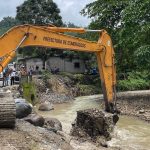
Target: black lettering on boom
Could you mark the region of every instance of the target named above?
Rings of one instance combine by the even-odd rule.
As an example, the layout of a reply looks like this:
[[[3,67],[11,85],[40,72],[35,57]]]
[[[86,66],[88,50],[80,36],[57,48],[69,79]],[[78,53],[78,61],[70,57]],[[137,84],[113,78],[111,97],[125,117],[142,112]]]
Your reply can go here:
[[[75,46],[80,47],[86,48],[86,44],[78,42],[69,41],[65,40],[57,39],[49,37],[43,37],[43,41],[52,42],[53,43],[57,43],[65,45]]]

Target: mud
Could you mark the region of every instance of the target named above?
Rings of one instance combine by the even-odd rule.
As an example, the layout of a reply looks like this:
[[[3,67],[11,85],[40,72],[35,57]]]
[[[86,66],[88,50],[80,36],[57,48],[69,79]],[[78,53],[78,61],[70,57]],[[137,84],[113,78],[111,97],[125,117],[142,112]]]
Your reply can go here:
[[[104,147],[108,147],[107,143],[105,142],[111,140],[113,131],[114,131],[114,128],[119,119],[120,118],[116,115],[108,113],[105,112],[97,109],[85,109],[87,110],[83,110],[77,111],[77,116],[74,122],[72,125],[71,135],[80,138],[91,141],[97,143],[97,145],[100,145]]]
[[[146,90],[142,91],[134,91],[122,92],[118,93],[117,98],[117,108],[121,110],[121,114],[124,115],[132,116],[138,118],[147,122],[150,122],[150,90]]]

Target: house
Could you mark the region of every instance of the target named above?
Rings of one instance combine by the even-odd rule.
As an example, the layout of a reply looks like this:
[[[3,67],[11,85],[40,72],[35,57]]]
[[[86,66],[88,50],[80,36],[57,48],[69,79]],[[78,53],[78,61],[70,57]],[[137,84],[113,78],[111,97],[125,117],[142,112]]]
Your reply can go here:
[[[70,59],[71,58],[64,58],[58,57],[54,56],[56,57],[50,57],[45,63],[45,65],[46,69],[50,71],[55,68],[59,68],[59,71],[63,72],[76,73],[84,73],[85,71],[85,65],[84,60],[78,58],[74,58]],[[43,63],[42,59],[38,58],[20,58],[22,59],[18,59],[18,63],[20,64],[24,64],[29,72],[30,68],[35,71],[38,66],[39,71],[40,70],[44,69],[43,68]]]

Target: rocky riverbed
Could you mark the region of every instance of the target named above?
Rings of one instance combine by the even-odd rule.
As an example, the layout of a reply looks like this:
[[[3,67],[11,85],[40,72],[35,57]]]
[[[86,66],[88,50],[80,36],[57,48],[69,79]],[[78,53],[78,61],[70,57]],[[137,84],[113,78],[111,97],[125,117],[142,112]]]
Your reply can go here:
[[[16,127],[13,129],[1,129],[0,132],[0,150],[56,150],[60,149],[65,150],[71,150],[73,149],[67,141],[61,136],[53,132],[40,127],[36,127],[29,123],[25,121],[21,120],[17,120],[16,123]]]
[[[117,105],[118,109],[122,110],[121,111],[121,114],[124,115],[132,116],[138,118],[147,122],[150,122],[150,90],[144,90],[142,91],[135,91],[121,92],[117,94]]]
[[[26,117],[21,115],[20,119],[16,119],[16,121],[15,128],[11,129],[1,129],[0,132],[0,141],[1,141],[0,145],[0,149],[5,150],[23,150],[21,149],[28,150],[32,150],[36,149],[41,150],[60,150],[58,149],[65,150],[71,150],[76,149],[75,143],[79,142],[80,143],[82,141],[71,136],[62,131],[62,126],[58,119],[52,118],[44,118],[41,116],[39,116],[33,112],[32,113],[34,114],[31,114]],[[8,90],[9,90],[13,92],[13,96],[15,99],[18,95],[19,97],[18,90],[18,86],[13,86],[9,87],[3,89]],[[24,98],[23,100],[19,99],[16,101],[16,105],[18,105],[18,101],[22,106],[23,110],[24,113],[24,109],[28,109],[27,104],[25,106]],[[99,145],[98,145],[93,149],[100,149],[98,148],[104,149]],[[98,131],[98,133],[101,137],[103,134],[102,135]],[[103,120],[105,118],[103,114],[102,116]],[[16,107],[16,109],[20,109],[20,107]],[[91,148],[92,146],[89,148],[92,150]],[[109,148],[110,150],[113,148]],[[79,149],[77,150],[81,150],[83,149]],[[21,113],[20,110],[19,113]],[[102,126],[104,126],[103,123]],[[103,129],[104,128],[100,129],[103,130]]]
[[[0,146],[0,150],[5,150],[17,149],[21,150],[23,149],[27,150],[30,149],[53,150],[62,149],[67,150],[71,149],[80,150],[84,150],[85,147],[87,147],[91,150],[106,149],[100,146],[102,145],[92,146],[94,145],[89,143],[91,142],[82,141],[83,139],[73,137],[65,133],[64,131],[60,132],[56,132],[56,130],[52,130],[44,127],[45,126],[41,127],[34,126],[31,124],[23,120],[17,120],[16,125],[16,126],[13,130],[3,129],[0,130],[0,139],[1,141]],[[149,112],[150,104],[150,92],[148,91],[138,91],[136,92],[127,92],[119,93],[117,97],[118,97],[117,105],[120,110],[122,115],[126,115],[138,117],[140,119],[144,120],[148,122],[150,121],[150,110]],[[78,91],[75,87],[68,85],[68,81],[64,82],[64,80],[56,79],[56,83],[52,83],[55,81],[49,81],[49,85],[55,84],[54,85],[56,86],[49,88],[45,87],[45,85],[40,81],[42,80],[37,78],[33,80],[35,81],[33,82],[38,83],[38,95],[38,99],[40,103],[46,102],[55,103],[73,102],[74,98],[74,96],[76,96]],[[18,90],[18,86],[12,86],[3,89],[7,90],[5,89],[12,91],[14,98],[16,98],[20,96],[20,94]],[[97,100],[103,102],[103,98],[102,95],[97,95]],[[78,145],[83,145],[81,146],[78,149]],[[114,149],[112,148],[108,148],[108,150],[109,150]],[[54,108],[55,110],[55,106],[54,104]],[[116,148],[119,149],[121,148]]]

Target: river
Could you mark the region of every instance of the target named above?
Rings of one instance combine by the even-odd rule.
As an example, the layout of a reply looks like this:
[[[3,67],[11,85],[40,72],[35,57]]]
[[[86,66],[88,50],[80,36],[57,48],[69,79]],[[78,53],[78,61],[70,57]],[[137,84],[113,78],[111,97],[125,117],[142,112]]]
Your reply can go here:
[[[111,141],[107,142],[110,147],[120,147],[124,150],[149,150],[150,148],[150,124],[144,122],[134,118],[125,116],[120,116],[120,118],[115,128],[114,132],[114,136]],[[59,104],[54,105],[54,109],[55,108],[53,111],[47,112],[38,111],[39,114],[45,117],[51,117],[56,118],[61,121],[63,127],[63,131],[67,133],[69,133],[71,128],[71,124],[74,120],[76,117],[76,112],[77,110],[81,110],[89,108],[95,108],[100,109],[101,107],[101,101],[99,95],[95,95],[91,96],[77,97],[75,101],[69,103]]]

